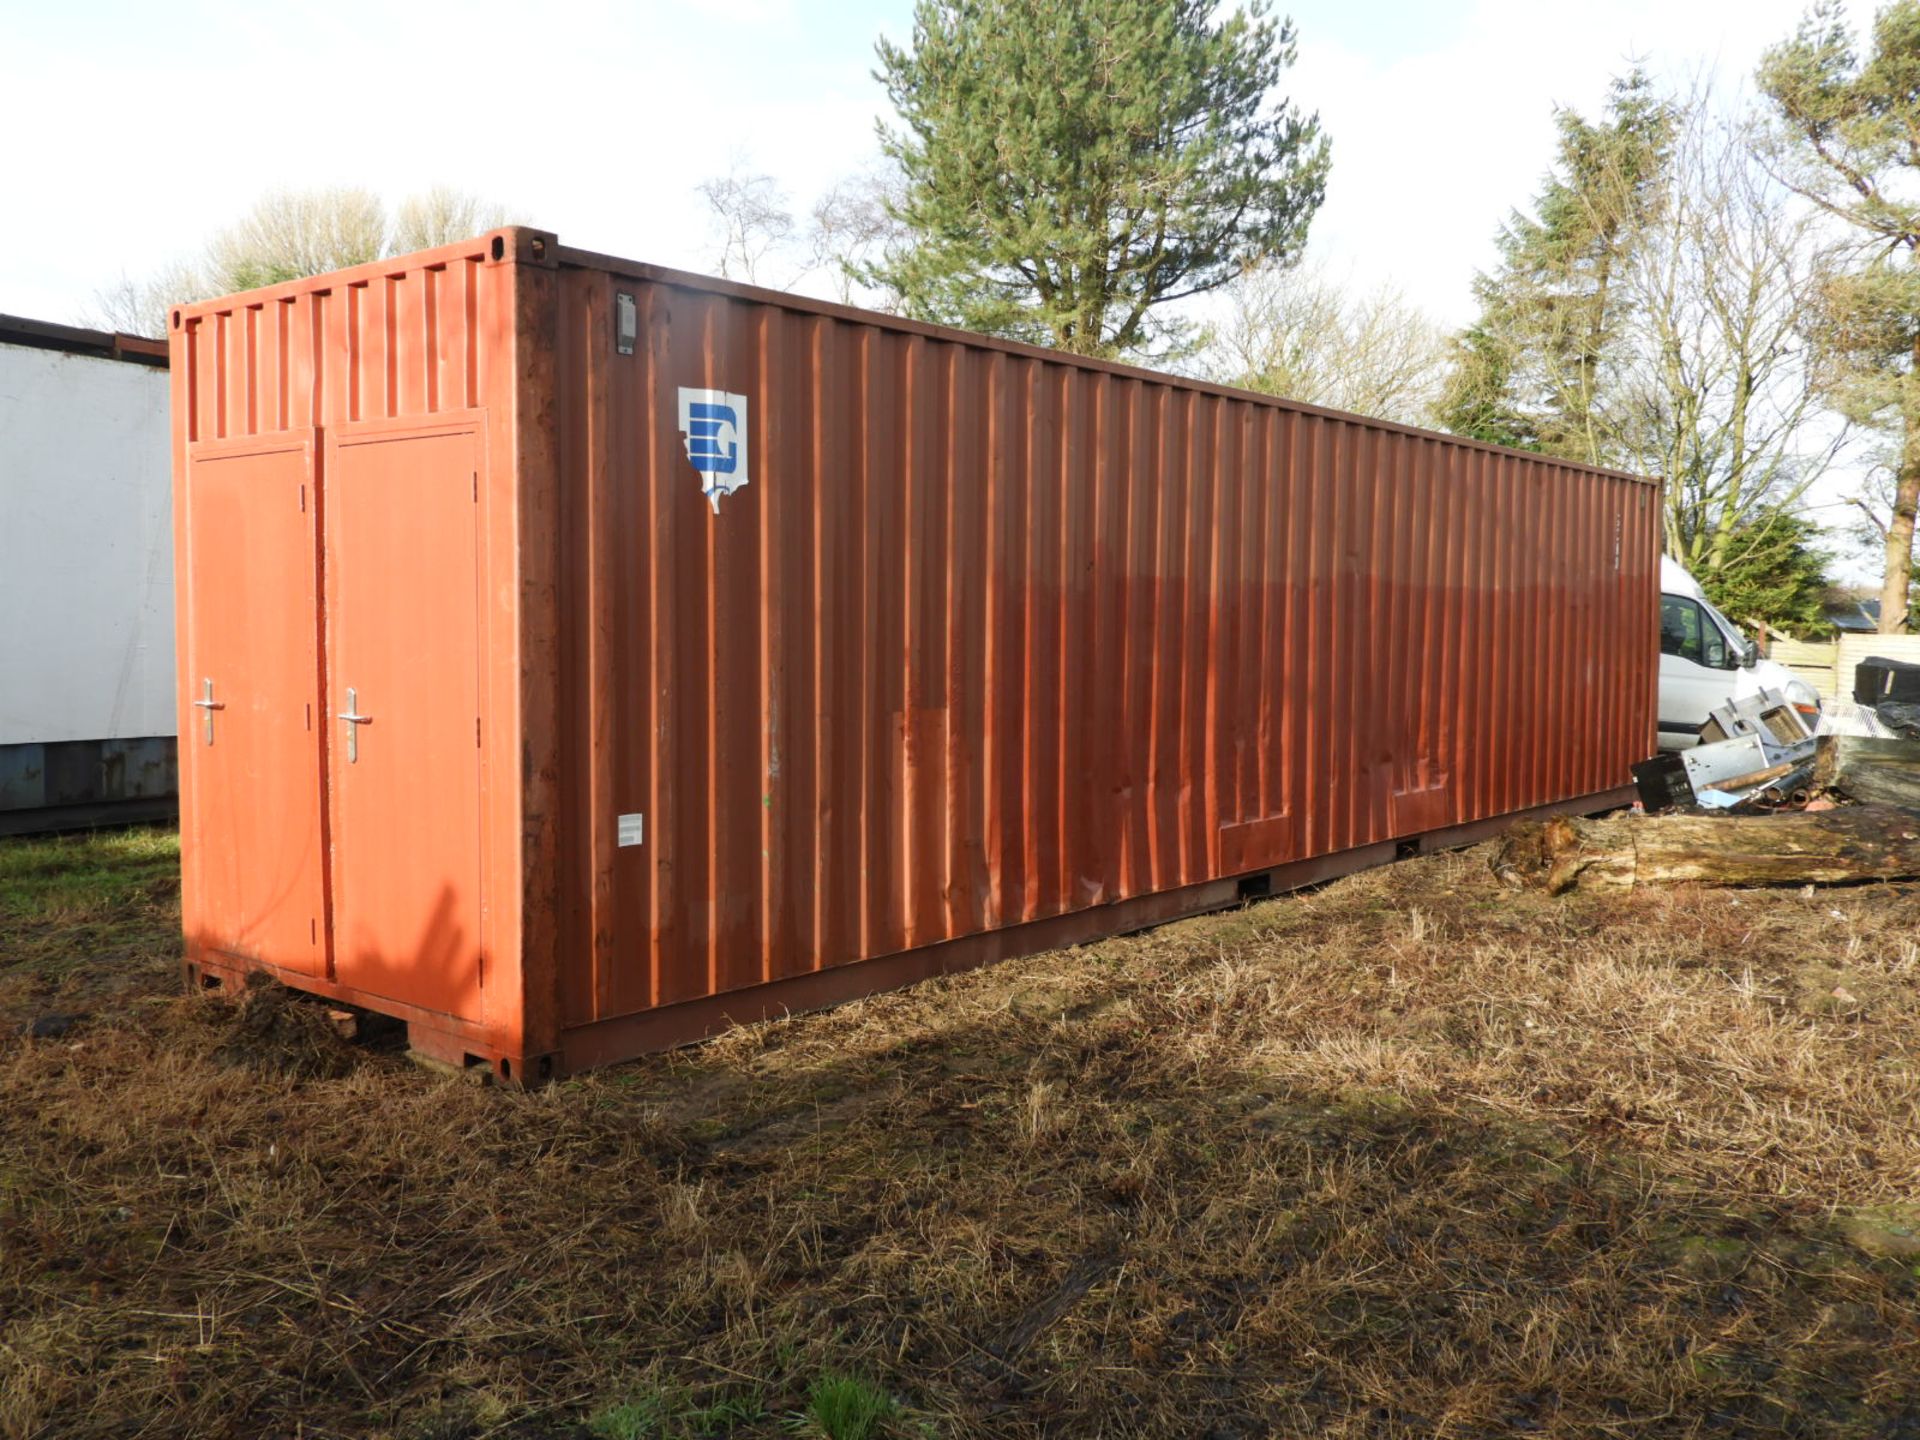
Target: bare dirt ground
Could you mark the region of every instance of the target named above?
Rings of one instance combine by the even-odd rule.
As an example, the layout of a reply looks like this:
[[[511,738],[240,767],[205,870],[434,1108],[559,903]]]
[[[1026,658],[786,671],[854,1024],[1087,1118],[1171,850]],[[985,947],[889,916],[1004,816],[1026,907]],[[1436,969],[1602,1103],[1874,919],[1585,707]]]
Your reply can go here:
[[[1543,897],[1498,889],[1483,849],[1407,862],[1303,894],[784,1021],[528,1094],[466,1085],[332,1036],[308,1005],[265,990],[236,1003],[177,995],[173,844],[164,831],[0,847],[0,1436],[525,1437],[825,1434],[831,1436],[1920,1436],[1920,902],[1908,887]]]

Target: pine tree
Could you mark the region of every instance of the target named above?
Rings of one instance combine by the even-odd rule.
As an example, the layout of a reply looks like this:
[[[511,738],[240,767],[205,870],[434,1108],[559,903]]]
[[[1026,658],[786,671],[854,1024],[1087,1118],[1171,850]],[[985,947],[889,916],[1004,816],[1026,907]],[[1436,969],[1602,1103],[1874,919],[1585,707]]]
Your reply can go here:
[[[1227,283],[1254,262],[1296,257],[1324,192],[1329,149],[1316,121],[1272,93],[1295,57],[1292,24],[1268,18],[1263,0],[1214,21],[1212,0],[918,0],[910,47],[879,41],[879,73],[901,122],[881,135],[906,182],[894,209],[907,234],[865,278],[900,295],[907,314],[1095,355],[1167,354],[1180,348],[1190,332],[1161,307]]]
[[[1788,184],[1853,227],[1861,239],[1855,267],[1831,275],[1814,319],[1815,340],[1829,366],[1834,397],[1851,417],[1884,425],[1898,434],[1900,454],[1884,546],[1880,630],[1894,634],[1908,627],[1916,511],[1920,506],[1920,198],[1920,0],[1894,0],[1875,17],[1871,54],[1856,54],[1839,0],[1822,0],[1803,21],[1793,39],[1767,53],[1759,70],[1759,84],[1774,106],[1788,142],[1777,157]]]
[[[1515,212],[1497,239],[1500,260],[1496,271],[1475,277],[1481,316],[1457,341],[1454,366],[1439,409],[1440,422],[1456,433],[1597,464],[1607,459],[1602,424],[1608,362],[1623,330],[1625,304],[1618,281],[1655,212],[1676,121],[1672,107],[1655,95],[1646,74],[1636,69],[1612,85],[1605,120],[1595,124],[1569,108],[1557,111],[1557,157],[1530,214]]]
[[[1775,509],[1736,528],[1728,540],[1725,561],[1718,569],[1697,575],[1709,598],[1726,614],[1744,625],[1759,622],[1802,639],[1817,638],[1833,629],[1825,614],[1825,600],[1833,585],[1827,572],[1833,556],[1819,545],[1822,532],[1809,518],[1785,509]]]

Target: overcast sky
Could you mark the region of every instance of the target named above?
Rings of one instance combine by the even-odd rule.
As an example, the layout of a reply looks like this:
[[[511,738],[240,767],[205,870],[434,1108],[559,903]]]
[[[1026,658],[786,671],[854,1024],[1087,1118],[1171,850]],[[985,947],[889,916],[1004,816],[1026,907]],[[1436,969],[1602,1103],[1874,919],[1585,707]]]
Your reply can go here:
[[[57,321],[81,318],[98,288],[193,252],[269,187],[361,183],[391,199],[442,181],[507,203],[572,244],[697,269],[706,262],[705,219],[691,187],[738,157],[781,180],[798,206],[870,156],[883,97],[870,75],[875,35],[906,36],[911,0],[688,0],[669,6],[602,0],[414,5],[402,0],[336,0],[326,5],[191,0],[37,5],[0,0],[0,187],[8,223],[0,226],[0,310]],[[1491,258],[1490,238],[1509,207],[1525,201],[1551,158],[1553,105],[1596,109],[1610,77],[1637,55],[1665,77],[1716,71],[1722,90],[1744,86],[1761,51],[1793,29],[1802,0],[1622,0],[1574,5],[1523,0],[1305,0],[1290,7],[1300,38],[1292,89],[1333,137],[1333,172],[1311,245],[1341,274],[1365,285],[1390,281],[1439,318],[1456,323],[1470,315],[1470,275]]]

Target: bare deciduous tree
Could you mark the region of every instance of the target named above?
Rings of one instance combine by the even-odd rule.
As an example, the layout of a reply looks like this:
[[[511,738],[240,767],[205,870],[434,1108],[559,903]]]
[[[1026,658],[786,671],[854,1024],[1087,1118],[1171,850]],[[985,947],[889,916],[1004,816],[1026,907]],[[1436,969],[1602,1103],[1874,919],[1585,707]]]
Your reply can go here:
[[[896,217],[903,181],[896,167],[870,168],[838,180],[813,204],[807,238],[809,273],[826,273],[833,298],[848,304],[859,302],[888,313],[897,313],[903,303],[899,292],[874,277],[877,265],[904,242],[907,230]]]
[[[1621,278],[1630,318],[1599,415],[1606,459],[1667,481],[1666,547],[1703,577],[1727,566],[1736,537],[1761,515],[1791,507],[1829,470],[1849,438],[1845,423],[1827,416],[1804,322],[1816,298],[1826,242],[1819,216],[1771,178],[1755,156],[1750,131],[1715,115],[1704,93],[1673,109],[1677,124],[1656,215]]]
[[[83,324],[150,338],[164,338],[168,327],[168,313],[172,306],[207,296],[210,292],[195,267],[183,261],[173,261],[142,281],[124,274],[116,284],[96,291],[92,305],[82,317]]]
[[[242,220],[215,235],[208,248],[203,272],[211,294],[245,290],[364,263],[386,254],[387,228],[385,208],[376,194],[358,187],[336,187],[299,191],[276,191],[264,196]]]
[[[1249,272],[1229,287],[1226,313],[1214,331],[1207,371],[1222,382],[1305,402],[1406,423],[1426,423],[1442,382],[1447,361],[1447,333],[1391,287],[1354,295],[1332,280],[1322,265],[1310,264],[1297,267],[1263,266]]]
[[[169,307],[181,302],[255,288],[463,239],[515,220],[506,208],[450,187],[437,186],[400,202],[390,225],[384,205],[372,192],[353,187],[273,192],[263,197],[243,218],[215,235],[197,262],[174,261],[143,280],[127,276],[97,292],[84,322],[140,335],[164,335]]]
[[[403,200],[396,209],[387,243],[388,253],[401,254],[463,240],[503,225],[519,223],[522,218],[506,207],[449,186],[438,185]]]
[[[741,280],[751,284],[768,283],[762,279],[762,269],[785,249],[796,227],[784,193],[771,175],[747,172],[738,159],[727,173],[702,182],[694,188],[709,207],[712,262],[721,278]]]

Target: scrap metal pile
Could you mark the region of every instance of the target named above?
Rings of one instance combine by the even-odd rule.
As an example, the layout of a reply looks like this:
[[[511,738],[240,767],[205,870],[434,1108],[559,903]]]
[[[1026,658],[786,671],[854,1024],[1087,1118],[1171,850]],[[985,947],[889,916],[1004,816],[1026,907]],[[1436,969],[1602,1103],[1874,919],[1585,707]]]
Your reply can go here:
[[[1684,883],[1769,886],[1904,881],[1920,878],[1920,666],[1873,659],[1859,666],[1854,701],[1829,704],[1814,730],[1782,693],[1771,691],[1715,709],[1693,750],[1657,757],[1634,768],[1642,803],[1632,812],[1597,818],[1564,817],[1515,825],[1495,852],[1491,868],[1504,883],[1559,894],[1578,887],[1624,887]]]
[[[1814,728],[1782,692],[1770,690],[1725,704],[1711,712],[1698,745],[1683,752],[1658,755],[1633,768],[1642,807],[1649,812],[1677,809],[1720,810],[1754,813],[1829,806],[1850,801],[1920,802],[1920,785],[1911,801],[1893,798],[1878,781],[1907,766],[1920,778],[1920,665],[1875,658],[1857,667],[1854,700],[1829,702]],[[1854,770],[1874,771],[1873,793],[1854,793]]]

